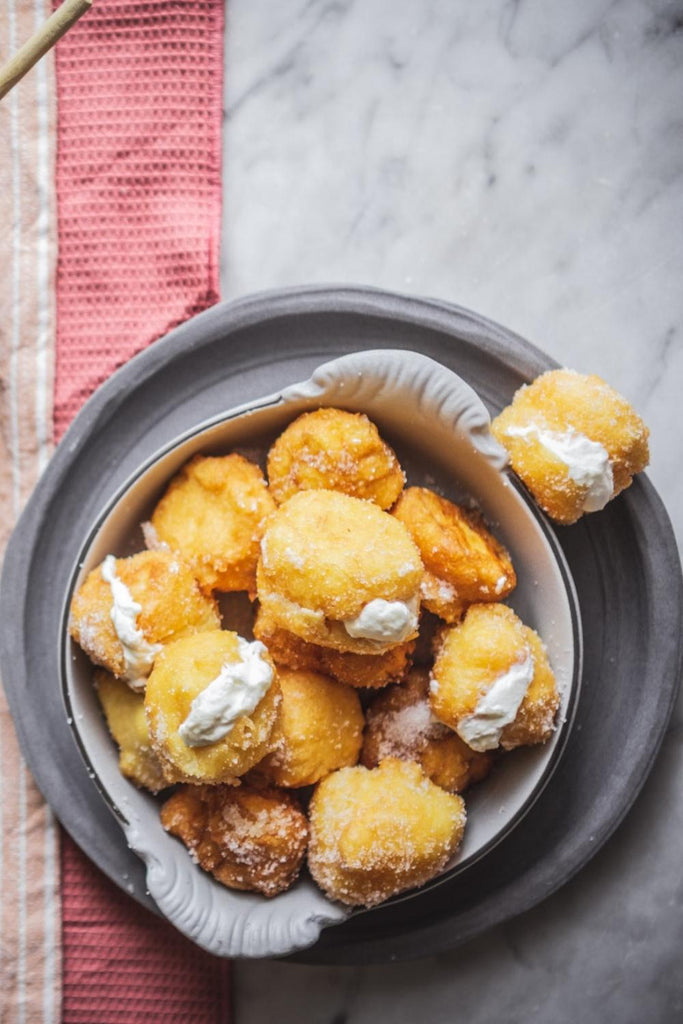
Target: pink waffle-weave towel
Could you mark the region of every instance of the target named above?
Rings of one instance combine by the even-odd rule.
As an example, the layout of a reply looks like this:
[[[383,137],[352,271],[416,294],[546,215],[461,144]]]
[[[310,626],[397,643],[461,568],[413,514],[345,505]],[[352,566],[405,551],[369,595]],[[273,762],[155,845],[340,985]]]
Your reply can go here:
[[[57,328],[53,430],[57,440],[85,399],[118,366],[170,328],[217,301],[220,228],[223,0],[96,0],[92,9],[56,47],[58,118],[56,177],[58,217]],[[95,870],[66,835],[62,843],[63,1021],[67,1024],[167,1021],[201,1024],[230,1021],[228,964],[197,949],[164,922],[138,906]]]
[[[135,352],[218,299],[221,187],[222,58],[223,0],[95,0],[92,10],[63,38],[56,50],[58,134],[56,179],[58,208],[57,341],[54,423],[57,440],[93,389]]]
[[[231,1011],[228,964],[204,952],[176,932],[161,918],[135,905],[127,895],[102,876],[74,843],[65,837],[62,849],[63,978],[62,999],[62,1021],[74,1024],[146,1024],[159,1021],[170,1024],[230,1023]]]

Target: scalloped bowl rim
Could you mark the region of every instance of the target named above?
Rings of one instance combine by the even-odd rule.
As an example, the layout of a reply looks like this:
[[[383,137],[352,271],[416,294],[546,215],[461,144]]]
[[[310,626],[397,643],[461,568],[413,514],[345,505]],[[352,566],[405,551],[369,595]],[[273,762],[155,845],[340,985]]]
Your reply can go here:
[[[117,771],[102,770],[102,748],[87,725],[82,729],[83,711],[79,710],[78,681],[74,677],[72,644],[67,635],[68,610],[72,594],[87,570],[101,559],[93,554],[103,533],[134,490],[142,491],[155,471],[174,461],[181,465],[188,456],[185,449],[209,447],[201,439],[254,417],[285,412],[285,423],[306,407],[345,404],[359,378],[377,378],[379,396],[383,387],[400,385],[414,395],[420,372],[431,402],[453,407],[453,393],[459,395],[457,429],[467,435],[475,468],[485,465],[514,499],[553,566],[565,601],[563,630],[571,632],[572,642],[563,662],[564,686],[561,724],[546,748],[534,748],[530,754],[543,762],[535,782],[510,815],[501,814],[500,828],[481,846],[461,857],[428,885],[393,898],[393,902],[420,897],[419,893],[449,880],[480,859],[516,828],[546,787],[568,740],[581,680],[582,642],[577,596],[564,555],[544,516],[519,484],[506,472],[506,455],[488,431],[489,416],[475,392],[451,370],[419,353],[389,349],[355,353],[321,364],[307,380],[210,417],[179,435],[144,461],[108,501],[84,541],[64,599],[61,638],[62,691],[70,727],[90,775],[104,800],[118,819],[130,846],[147,863],[148,887],[163,913],[187,936],[214,954],[232,956],[276,956],[313,945],[322,927],[341,922],[351,914],[373,913],[363,909],[349,910],[329,901],[308,881],[308,906],[304,913],[296,898],[304,883],[270,901],[225,889],[193,864],[183,846],[162,832],[168,859],[161,855],[135,809],[141,793]],[[227,930],[198,908],[227,896],[235,918]],[[351,401],[348,407],[367,413],[381,424],[382,416],[369,411],[367,395],[362,408]],[[256,925],[249,927],[255,899],[263,910]],[[107,758],[117,760],[113,743],[107,734]],[[387,365],[397,377],[392,381],[387,378]],[[380,360],[384,365],[380,374],[373,364]],[[164,480],[173,474],[164,468]],[[288,897],[294,907],[284,907]]]

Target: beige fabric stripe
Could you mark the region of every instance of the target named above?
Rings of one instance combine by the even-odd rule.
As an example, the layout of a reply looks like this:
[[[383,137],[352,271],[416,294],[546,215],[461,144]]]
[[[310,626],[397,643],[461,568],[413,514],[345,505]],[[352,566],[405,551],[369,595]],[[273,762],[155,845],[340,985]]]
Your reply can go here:
[[[0,222],[10,228],[2,235],[3,265],[8,270],[0,278],[0,542],[2,551],[10,530],[48,459],[51,433],[54,336],[55,203],[53,198],[55,104],[53,58],[49,55],[0,103],[0,131],[6,143],[0,154]],[[57,836],[54,821],[21,758],[4,696],[0,694],[0,959],[1,1020],[11,1022],[57,1022],[60,1018],[60,922]],[[0,0],[0,58],[1,62],[49,16],[51,5],[43,0]]]
[[[47,465],[52,444],[52,413],[54,340],[56,335],[55,294],[56,242],[56,204],[54,195],[56,119],[53,54],[35,68],[35,178],[37,209],[35,232],[35,332],[33,349],[35,472],[37,478]],[[61,925],[59,893],[59,838],[55,819],[41,798],[35,806],[35,844],[41,852],[29,891],[29,920],[42,920],[42,928],[28,929],[29,961],[42,965],[42,1019],[45,1024],[52,1024],[60,1019],[61,959],[60,955]],[[49,0],[31,0],[33,31],[50,15],[52,6]],[[39,795],[33,785],[28,792],[33,796]]]

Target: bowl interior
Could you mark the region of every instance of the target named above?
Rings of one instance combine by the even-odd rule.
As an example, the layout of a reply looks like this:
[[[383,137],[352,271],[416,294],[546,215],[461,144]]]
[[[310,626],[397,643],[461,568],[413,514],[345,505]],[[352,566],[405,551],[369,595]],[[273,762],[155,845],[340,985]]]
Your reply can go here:
[[[197,427],[142,466],[106,508],[87,537],[65,601],[65,624],[71,595],[87,573],[111,553],[122,557],[144,548],[140,524],[147,519],[172,475],[193,455],[239,452],[263,465],[268,446],[285,425],[306,409],[330,404],[368,413],[396,452],[411,484],[428,486],[451,499],[479,506],[492,530],[510,551],[519,581],[508,603],[542,636],[557,678],[562,700],[558,729],[544,746],[517,750],[505,756],[489,778],[466,795],[468,823],[463,844],[443,874],[432,885],[467,868],[507,835],[520,821],[547,783],[565,742],[578,688],[581,646],[578,611],[571,577],[554,535],[532,502],[501,467],[500,452],[484,457],[470,438],[454,438],[452,424],[434,408],[409,395],[399,400],[393,389],[316,388],[293,387]],[[71,728],[97,786],[127,832],[129,841],[147,861],[178,858],[179,843],[160,829],[158,799],[134,787],[119,773],[116,747],[110,737],[91,683],[92,665],[68,637],[64,629],[63,685]],[[303,876],[292,891],[276,899],[286,914],[288,902],[308,903],[323,925],[347,916],[323,898],[309,879]],[[229,914],[250,910],[259,897],[228,892],[208,877],[201,883],[210,886],[218,900],[229,900]],[[223,602],[224,627],[248,631],[245,603],[230,597]],[[215,952],[225,951],[205,942]]]

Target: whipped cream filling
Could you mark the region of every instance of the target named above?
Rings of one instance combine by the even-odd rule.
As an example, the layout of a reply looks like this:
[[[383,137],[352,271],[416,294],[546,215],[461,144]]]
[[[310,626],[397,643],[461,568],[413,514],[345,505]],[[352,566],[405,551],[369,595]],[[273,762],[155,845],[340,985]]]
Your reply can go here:
[[[350,637],[379,641],[400,643],[409,637],[417,629],[419,600],[416,596],[408,602],[396,601],[387,601],[381,598],[374,599],[364,606],[359,615],[351,619],[343,620],[343,626]]]
[[[116,574],[116,558],[109,554],[104,560],[101,567],[102,578],[109,584],[113,602],[110,612],[112,624],[123,649],[124,665],[124,677],[130,688],[136,691],[144,690],[146,681],[156,656],[162,649],[162,644],[149,644],[137,622],[137,618],[143,607],[134,600],[130,591],[126,585]]]
[[[218,675],[193,700],[188,715],[177,731],[187,746],[193,747],[206,746],[217,742],[231,731],[238,719],[253,712],[267,692],[273,680],[273,669],[264,656],[267,652],[265,646],[259,641],[250,642],[238,636],[238,660],[224,662]]]
[[[456,730],[461,739],[474,750],[482,752],[494,749],[499,746],[503,729],[515,720],[518,711],[534,675],[535,665],[532,653],[528,650],[523,661],[514,663],[508,671],[497,677],[480,698],[473,713],[463,718],[458,724]]]
[[[584,512],[600,511],[608,503],[613,494],[614,487],[613,472],[608,452],[600,443],[593,441],[577,431],[557,432],[545,429],[533,423],[526,426],[509,426],[506,432],[507,436],[535,439],[554,456],[566,465],[570,479],[587,489],[581,506]]]

